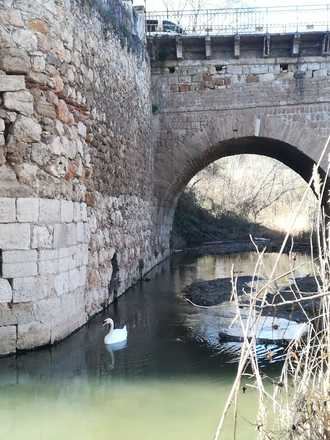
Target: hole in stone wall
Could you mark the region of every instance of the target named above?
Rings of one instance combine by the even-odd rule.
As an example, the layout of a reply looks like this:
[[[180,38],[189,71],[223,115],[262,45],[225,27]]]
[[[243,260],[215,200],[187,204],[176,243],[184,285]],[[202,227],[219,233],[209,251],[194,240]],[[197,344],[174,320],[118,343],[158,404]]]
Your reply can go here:
[[[312,70],[312,78],[314,78],[315,74],[317,71],[318,70]]]
[[[172,66],[168,67],[169,74],[170,73],[172,74],[175,73],[176,69],[175,66]]]
[[[289,70],[289,65],[286,63],[281,63],[280,66],[280,71],[283,72],[288,72]]]
[[[10,132],[11,123],[5,121],[5,125],[4,136],[6,144],[8,143],[8,139]]]
[[[216,65],[215,68],[216,71],[219,72],[225,72],[227,67],[226,65]]]
[[[141,259],[139,261],[139,274],[141,280],[143,277],[144,261],[145,260]]]
[[[108,289],[109,295],[109,297],[113,296],[113,300],[117,298],[118,296],[118,291],[120,283],[119,272],[119,267],[116,252],[111,260],[112,268],[112,274]]]

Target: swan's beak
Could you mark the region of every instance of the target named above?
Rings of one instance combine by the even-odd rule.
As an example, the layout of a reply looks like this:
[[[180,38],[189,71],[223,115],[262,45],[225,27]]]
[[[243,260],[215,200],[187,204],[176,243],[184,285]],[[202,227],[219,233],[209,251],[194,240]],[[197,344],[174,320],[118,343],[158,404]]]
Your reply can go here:
[[[103,323],[103,327],[107,326],[108,324],[105,320]]]

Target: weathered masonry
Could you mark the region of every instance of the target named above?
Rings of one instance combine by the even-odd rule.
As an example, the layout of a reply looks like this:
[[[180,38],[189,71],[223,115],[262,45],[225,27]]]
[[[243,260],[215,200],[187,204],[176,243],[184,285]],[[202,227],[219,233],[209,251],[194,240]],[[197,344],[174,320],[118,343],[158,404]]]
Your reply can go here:
[[[133,11],[127,2],[116,0],[0,0],[0,354],[7,354],[56,342],[73,332],[140,278],[151,268],[169,255],[169,239],[176,200],[190,178],[209,163],[223,156],[247,152],[268,155],[281,160],[308,180],[313,164],[318,160],[330,127],[330,67],[325,43],[327,34],[316,33],[293,35],[224,37],[205,38],[160,36],[149,38],[149,57],[143,35],[143,10]]]
[[[160,246],[161,237],[155,231],[158,213],[153,191],[154,140],[151,125],[150,68],[144,43],[141,39],[139,11],[134,11],[119,0],[110,1],[111,16],[107,2],[71,0],[0,0],[0,247],[1,251],[0,306],[0,353],[4,354],[56,342],[70,334],[119,295],[168,254],[168,248]]]
[[[210,163],[224,156],[246,153],[265,155],[278,159],[300,174],[307,182],[310,178],[313,166],[319,159],[330,132],[330,84],[329,37],[327,33],[314,32],[302,34],[225,36],[219,37],[182,35],[178,36],[161,35],[148,38],[152,67],[153,110],[158,137],[155,152],[155,194],[164,214],[163,223],[171,227],[175,204],[182,190],[193,176]],[[321,164],[324,171],[327,167],[327,154]]]

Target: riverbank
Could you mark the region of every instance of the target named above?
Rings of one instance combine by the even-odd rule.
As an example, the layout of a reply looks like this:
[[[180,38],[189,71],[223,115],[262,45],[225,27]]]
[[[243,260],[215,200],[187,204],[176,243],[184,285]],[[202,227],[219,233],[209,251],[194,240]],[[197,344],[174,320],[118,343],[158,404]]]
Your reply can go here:
[[[182,249],[173,249],[173,254],[182,253],[195,256],[216,255],[226,255],[238,253],[256,251],[256,245],[259,251],[272,252],[279,252],[283,242],[283,237],[280,239],[274,239],[253,237],[253,242],[250,240],[222,240],[202,243],[198,245],[194,246],[183,247]],[[284,253],[288,253],[293,252],[298,253],[311,254],[311,245],[310,241],[304,240],[299,240],[292,242],[290,239],[284,249]]]

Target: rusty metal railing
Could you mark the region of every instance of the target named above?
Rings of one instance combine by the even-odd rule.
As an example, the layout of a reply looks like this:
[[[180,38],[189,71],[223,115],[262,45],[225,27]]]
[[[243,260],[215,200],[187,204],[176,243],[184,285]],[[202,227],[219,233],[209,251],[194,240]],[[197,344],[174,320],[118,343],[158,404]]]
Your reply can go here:
[[[176,11],[154,12],[148,12],[146,18],[147,34],[174,33],[204,35],[225,35],[267,33],[287,33],[321,31],[330,31],[330,2],[329,4],[276,7],[239,8],[223,9],[208,9],[197,11],[188,10]]]

